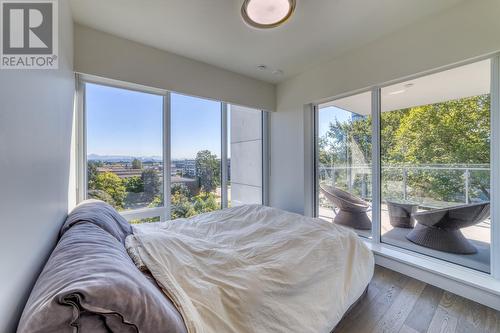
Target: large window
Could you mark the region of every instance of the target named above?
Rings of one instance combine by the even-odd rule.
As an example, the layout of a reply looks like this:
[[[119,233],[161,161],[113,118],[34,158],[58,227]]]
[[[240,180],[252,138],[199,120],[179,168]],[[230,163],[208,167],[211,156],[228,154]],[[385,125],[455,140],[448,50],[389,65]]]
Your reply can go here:
[[[367,92],[343,98],[327,103],[318,106],[318,142],[317,146],[318,154],[318,214],[320,218],[330,221],[355,229],[357,233],[366,237],[371,237],[372,221],[371,202],[372,198],[371,153],[372,146],[371,133],[371,93]]]
[[[265,141],[264,129],[265,111],[231,105],[222,102],[200,98],[108,80],[103,80],[85,76],[79,79],[78,100],[79,110],[79,157],[79,200],[90,199],[99,199],[110,203],[132,223],[142,223],[189,217],[231,206],[246,204],[262,204],[265,193],[264,182],[266,172],[264,167]]]
[[[500,94],[498,84],[498,57],[484,60],[399,82],[374,88],[364,93],[349,95],[315,106],[316,174],[316,216],[352,228],[362,236],[372,237],[372,242],[386,244],[393,250],[401,249],[414,252],[479,271],[490,273],[496,252],[492,250],[500,240],[491,230],[496,219],[493,198],[500,189],[491,184],[498,184],[498,153],[499,138],[492,129],[500,127],[498,100]],[[492,82],[497,82],[495,93]]]
[[[94,84],[86,84],[85,88],[87,155],[87,197],[103,200],[111,204],[118,210],[133,210],[143,208],[164,206],[163,192],[163,96],[147,93]]]
[[[380,138],[381,152],[381,234],[383,242],[426,254],[486,272],[490,270],[490,230],[491,222],[489,218],[490,184],[490,90],[491,62],[487,60],[385,87],[381,91],[381,134]]]
[[[216,210],[222,207],[221,151],[222,133],[221,129],[222,109],[222,103],[178,94],[171,94],[171,136],[172,140],[171,149],[172,168],[171,173],[171,212],[172,218],[189,217],[202,213]]]

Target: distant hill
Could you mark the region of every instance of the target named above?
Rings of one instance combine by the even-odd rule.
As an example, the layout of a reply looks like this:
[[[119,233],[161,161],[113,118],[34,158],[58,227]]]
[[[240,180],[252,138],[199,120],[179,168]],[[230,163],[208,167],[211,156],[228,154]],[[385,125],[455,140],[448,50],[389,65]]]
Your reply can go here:
[[[110,155],[106,155],[88,154],[87,159],[91,161],[114,162],[130,162],[135,159],[137,159],[143,162],[161,162],[163,161],[162,157],[158,156],[141,156],[139,157],[135,156],[130,156]]]

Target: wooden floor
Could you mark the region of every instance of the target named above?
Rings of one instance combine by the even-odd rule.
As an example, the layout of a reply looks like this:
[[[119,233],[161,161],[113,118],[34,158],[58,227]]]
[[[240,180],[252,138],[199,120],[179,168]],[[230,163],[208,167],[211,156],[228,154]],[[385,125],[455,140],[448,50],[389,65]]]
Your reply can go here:
[[[340,322],[334,333],[369,333],[373,332],[396,333],[484,333],[500,332],[500,312],[494,310],[456,295],[376,265],[375,275],[369,287],[367,295],[352,310],[347,317]]]

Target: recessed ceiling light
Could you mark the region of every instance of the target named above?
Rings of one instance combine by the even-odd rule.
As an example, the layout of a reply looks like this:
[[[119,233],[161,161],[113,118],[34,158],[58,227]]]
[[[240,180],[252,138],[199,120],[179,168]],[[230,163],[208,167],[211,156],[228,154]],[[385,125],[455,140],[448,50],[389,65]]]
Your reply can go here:
[[[293,13],[296,5],[296,0],[245,0],[242,6],[241,12],[242,16],[246,23],[254,27],[263,29],[276,27],[288,20]]]
[[[265,65],[260,65],[256,67],[258,68],[256,69],[263,70],[267,70],[267,66]]]
[[[391,92],[388,93],[388,95],[396,95],[404,93],[409,89],[413,87],[414,85],[414,83],[406,83],[408,84],[404,84],[403,89],[398,90]]]
[[[284,74],[283,70],[277,69],[275,70],[274,71],[273,69],[272,74],[277,75],[282,75]]]
[[[401,94],[407,91],[404,89],[400,89],[402,90],[399,90],[388,93],[388,95],[394,95]]]

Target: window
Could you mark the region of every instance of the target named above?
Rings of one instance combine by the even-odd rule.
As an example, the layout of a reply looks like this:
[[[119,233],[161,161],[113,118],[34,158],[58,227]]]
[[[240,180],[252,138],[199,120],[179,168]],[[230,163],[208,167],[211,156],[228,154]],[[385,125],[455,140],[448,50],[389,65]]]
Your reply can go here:
[[[265,188],[266,133],[264,123],[266,116],[263,111],[141,86],[87,76],[80,76],[77,95],[79,110],[79,172],[78,197],[80,201],[91,198],[103,200],[111,204],[131,223],[146,223],[187,217],[228,207],[244,204],[262,204],[266,193]]]
[[[371,237],[372,224],[371,219],[371,190],[372,185],[371,166],[371,92],[366,92],[319,105],[317,118],[318,124],[318,134],[317,149],[319,186],[318,190],[317,211],[320,218],[355,229],[358,234],[367,237]]]
[[[111,204],[119,211],[123,211],[155,207],[160,207],[164,206],[163,189],[163,96],[118,88],[88,83],[85,88],[87,155],[87,175],[86,190],[87,198],[101,199]]]
[[[222,103],[215,101],[192,97],[173,93],[171,97],[171,136],[172,140],[171,151],[172,160],[171,181],[171,215],[173,219],[192,216],[203,213],[221,209],[222,205],[221,158],[221,135]]]
[[[490,101],[491,61],[486,60],[382,88],[381,93],[381,191],[381,235],[384,242],[486,272],[490,270],[490,232],[491,222],[489,218],[490,184],[490,142],[491,132]]]
[[[352,228],[362,236],[371,237],[374,244],[384,244],[386,249],[411,251],[474,270],[500,276],[499,264],[500,257],[494,249],[500,247],[500,233],[491,232],[499,217],[494,198],[499,194],[500,169],[498,165],[500,158],[498,133],[500,125],[499,95],[500,57],[496,57],[372,89],[366,92],[335,99],[329,102],[315,105],[315,137],[316,143],[315,166],[315,188],[316,216],[334,223],[339,223]],[[365,228],[360,228],[360,221],[367,221]]]

